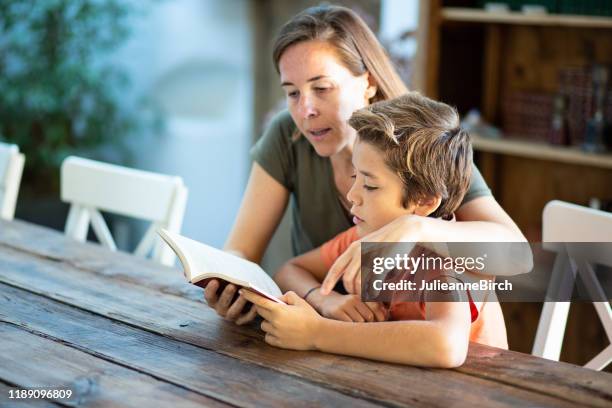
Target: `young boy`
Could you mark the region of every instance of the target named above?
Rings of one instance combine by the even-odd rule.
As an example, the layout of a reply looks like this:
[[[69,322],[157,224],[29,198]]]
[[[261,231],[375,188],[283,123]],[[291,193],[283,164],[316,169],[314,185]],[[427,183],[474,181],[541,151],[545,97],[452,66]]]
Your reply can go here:
[[[469,340],[500,347],[507,348],[505,327],[499,304],[495,302],[474,302],[468,292],[469,302],[417,302],[392,302],[387,306],[377,302],[363,303],[357,295],[343,295],[335,291],[323,297],[319,292],[320,285],[331,265],[351,243],[404,215],[431,216],[451,220],[468,187],[472,158],[469,136],[459,128],[459,116],[453,108],[415,93],[411,93],[395,99],[376,103],[354,113],[349,122],[358,134],[353,153],[354,183],[347,196],[352,205],[351,211],[356,225],[320,247],[291,260],[274,277],[282,290],[291,290],[283,297],[288,306],[274,303],[245,290],[240,291],[245,298],[255,304],[258,312],[265,320],[261,326],[266,333],[265,341],[274,346],[295,349],[313,349],[386,361],[426,366],[453,367],[461,365],[466,358]]]

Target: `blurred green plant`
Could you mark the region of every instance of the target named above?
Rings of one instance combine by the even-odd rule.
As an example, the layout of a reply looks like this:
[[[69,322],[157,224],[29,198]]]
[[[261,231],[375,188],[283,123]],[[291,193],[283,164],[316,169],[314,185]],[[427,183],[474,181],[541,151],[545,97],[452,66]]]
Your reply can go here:
[[[124,143],[146,124],[122,103],[122,93],[129,85],[129,80],[121,68],[103,63],[104,57],[123,43],[129,36],[130,17],[139,11],[129,2],[121,0],[5,0],[0,8],[0,139],[17,144],[26,155],[26,164],[23,181],[25,187],[36,194],[57,192],[59,188],[59,167],[63,159],[70,154],[78,154],[109,161],[122,162],[129,161],[129,150]]]

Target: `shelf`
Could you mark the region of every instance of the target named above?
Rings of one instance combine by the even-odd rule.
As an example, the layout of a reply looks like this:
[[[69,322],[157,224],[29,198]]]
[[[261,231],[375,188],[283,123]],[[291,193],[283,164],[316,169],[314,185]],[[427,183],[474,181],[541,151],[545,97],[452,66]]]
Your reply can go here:
[[[550,26],[582,27],[591,28],[612,28],[612,17],[608,17],[577,15],[564,15],[554,14],[530,15],[519,12],[508,12],[494,13],[485,11],[481,9],[465,8],[446,7],[441,9],[441,17],[443,21],[469,22],[480,23],[506,24],[527,25]]]
[[[612,169],[612,154],[608,153],[591,153],[585,152],[577,147],[571,147],[557,146],[524,140],[512,139],[494,139],[486,138],[476,135],[472,135],[472,140],[473,148],[478,151],[496,153],[545,160],[604,168]]]

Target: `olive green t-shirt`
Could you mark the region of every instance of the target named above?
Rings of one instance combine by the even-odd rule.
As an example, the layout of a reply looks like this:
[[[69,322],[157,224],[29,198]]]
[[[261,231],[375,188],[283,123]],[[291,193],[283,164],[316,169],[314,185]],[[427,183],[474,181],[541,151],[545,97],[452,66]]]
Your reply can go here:
[[[307,139],[303,137],[293,140],[292,136],[296,128],[288,111],[284,110],[274,118],[262,136],[251,150],[251,157],[270,175],[288,189],[291,193],[292,230],[291,235],[294,255],[298,255],[321,245],[341,232],[353,226],[352,218],[340,202],[335,185],[330,159],[318,155]],[[477,168],[473,165],[470,186],[462,203],[467,202],[481,196],[491,195],[491,192]]]

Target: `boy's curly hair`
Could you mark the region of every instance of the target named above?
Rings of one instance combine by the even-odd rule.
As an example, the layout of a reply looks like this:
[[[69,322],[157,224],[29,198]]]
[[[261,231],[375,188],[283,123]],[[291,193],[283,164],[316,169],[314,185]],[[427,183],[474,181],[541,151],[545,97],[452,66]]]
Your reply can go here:
[[[449,218],[459,206],[470,184],[473,153],[469,134],[460,127],[460,119],[456,110],[448,105],[423,96],[416,92],[412,92],[390,100],[377,102],[355,112],[349,120],[349,124],[358,132],[359,140],[370,144],[383,152],[387,166],[398,175],[404,186],[402,201],[404,207],[423,199],[435,196],[441,196],[441,205],[429,216],[436,217]]]

